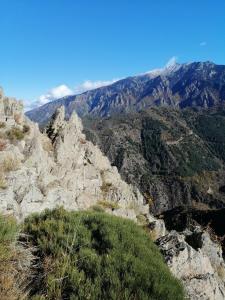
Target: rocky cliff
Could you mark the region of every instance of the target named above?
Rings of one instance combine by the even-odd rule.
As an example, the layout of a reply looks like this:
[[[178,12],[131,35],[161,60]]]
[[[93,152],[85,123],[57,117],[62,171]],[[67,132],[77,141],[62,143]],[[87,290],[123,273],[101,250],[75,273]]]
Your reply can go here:
[[[221,300],[225,299],[225,266],[221,246],[217,243],[212,241],[208,233],[201,230],[201,229],[197,227],[192,231],[186,231],[180,234],[175,231],[172,231],[167,235],[157,240],[157,243],[165,259],[173,274],[183,282],[189,299],[194,300]]]
[[[1,139],[2,147],[0,155],[2,186],[0,193],[0,207],[3,212],[13,213],[19,218],[23,218],[33,212],[37,212],[47,208],[51,208],[62,205],[68,209],[84,209],[97,204],[103,204],[106,208],[117,207],[117,214],[131,214],[134,219],[137,214],[143,212],[148,213],[148,206],[143,204],[143,198],[138,190],[127,184],[122,180],[116,168],[111,167],[109,160],[102,154],[98,147],[87,141],[82,131],[82,125],[80,120],[75,113],[73,114],[68,122],[64,120],[64,108],[62,107],[56,113],[53,120],[49,126],[46,134],[41,134],[37,126],[25,118],[23,123],[9,128],[6,121],[1,129]],[[23,136],[19,136],[20,132]]]

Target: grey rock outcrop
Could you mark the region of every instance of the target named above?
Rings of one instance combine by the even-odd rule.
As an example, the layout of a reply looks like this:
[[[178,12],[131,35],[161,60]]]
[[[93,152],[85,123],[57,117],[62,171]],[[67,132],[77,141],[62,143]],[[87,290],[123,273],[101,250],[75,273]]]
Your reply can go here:
[[[4,96],[3,90],[0,86],[0,122],[6,122],[8,126],[11,125],[15,125],[16,121],[18,123],[22,123],[23,113],[23,104],[21,101],[17,101],[16,99]]]
[[[114,213],[113,207],[120,209],[120,214],[135,220],[137,215],[142,214],[149,214],[148,205],[144,205],[144,201],[142,196],[138,190],[127,184],[121,179],[120,175],[115,167],[111,167],[109,160],[102,154],[98,147],[87,141],[82,131],[82,122],[74,112],[69,121],[65,121],[65,116],[64,107],[58,109],[45,135],[41,134],[37,125],[24,118],[24,124],[29,127],[29,133],[26,134],[23,140],[11,142],[6,137],[4,141],[7,146],[0,153],[0,164],[3,170],[5,164],[9,163],[12,165],[4,171],[2,175],[6,184],[0,191],[0,208],[3,213],[13,213],[18,219],[22,219],[31,213],[40,211],[46,208],[52,208],[58,206],[63,206],[67,209],[85,209],[97,204],[102,204],[106,207],[112,207],[111,212]],[[16,125],[19,129],[21,125]]]
[[[185,232],[179,235],[175,230],[157,240],[157,244],[161,250],[170,269],[176,277],[182,280],[189,299],[194,300],[220,300],[225,299],[225,266],[220,245],[212,241],[208,233],[198,229],[193,232]]]

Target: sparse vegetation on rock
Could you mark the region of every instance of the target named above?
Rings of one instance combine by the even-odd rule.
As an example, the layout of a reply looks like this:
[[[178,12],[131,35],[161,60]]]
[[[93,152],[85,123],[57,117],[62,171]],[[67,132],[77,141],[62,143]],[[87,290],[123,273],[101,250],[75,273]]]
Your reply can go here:
[[[11,129],[6,132],[6,134],[7,138],[11,141],[21,140],[24,139],[24,134],[23,130],[20,130],[22,129],[16,127],[12,127]]]

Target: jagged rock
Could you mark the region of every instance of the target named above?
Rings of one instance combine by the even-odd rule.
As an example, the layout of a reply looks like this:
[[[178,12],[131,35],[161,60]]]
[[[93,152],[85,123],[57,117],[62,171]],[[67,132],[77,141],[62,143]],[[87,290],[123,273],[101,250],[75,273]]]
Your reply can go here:
[[[82,132],[83,129],[81,121],[74,112],[68,121],[65,120],[65,111],[63,107],[57,110],[44,135],[40,133],[38,126],[25,118],[24,122],[29,125],[29,131],[25,136],[24,140],[11,143],[7,140],[7,148],[0,152],[0,163],[10,156],[18,160],[18,167],[8,171],[4,174],[7,184],[5,188],[0,190],[0,209],[5,213],[13,213],[18,219],[22,219],[31,213],[40,211],[46,208],[52,208],[58,206],[63,206],[67,209],[85,209],[99,203],[103,203],[107,206],[111,206],[111,202],[116,203],[118,210],[110,209],[112,213],[136,220],[136,216],[142,213],[149,214],[149,210],[148,205],[145,205],[143,198],[139,191],[126,183],[121,179],[120,175],[115,167],[111,167],[109,160],[103,155],[98,147],[87,141],[85,136]]]
[[[17,100],[13,98],[5,97],[2,89],[0,87],[0,122],[6,122],[9,127],[9,125],[11,126],[16,124],[17,122],[18,124],[22,123],[23,113],[23,104],[21,101],[17,101]]]
[[[157,240],[157,244],[160,248],[162,253],[164,256],[167,263],[173,274],[183,282],[188,296],[191,300],[219,300],[225,299],[225,265],[223,260],[221,247],[212,241],[208,233],[202,231],[198,229],[196,231],[179,234],[175,231],[172,231],[163,237],[162,237]]]

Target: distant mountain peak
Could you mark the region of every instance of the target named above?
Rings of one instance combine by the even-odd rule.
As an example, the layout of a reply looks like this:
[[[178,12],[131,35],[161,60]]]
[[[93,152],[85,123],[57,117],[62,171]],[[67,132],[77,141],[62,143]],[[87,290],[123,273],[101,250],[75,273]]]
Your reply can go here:
[[[225,93],[225,66],[221,65],[217,65],[209,61],[180,64],[173,59],[164,68],[152,70],[144,74],[139,75],[122,79],[110,85],[86,92],[82,94],[65,97],[52,102],[27,113],[28,117],[41,124],[46,123],[59,106],[64,105],[66,109],[66,116],[69,117],[73,111],[77,112],[79,116],[98,116],[102,117],[120,113],[125,113],[139,111],[154,106],[167,106],[179,108],[192,107],[202,107],[206,108],[218,105],[225,101],[224,95]]]
[[[178,63],[174,60],[170,60],[165,66],[166,67],[154,69],[147,72],[145,74],[150,76],[151,78],[156,77],[162,75],[167,75],[178,70],[178,69],[183,65]]]

